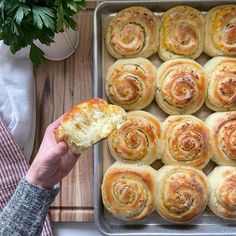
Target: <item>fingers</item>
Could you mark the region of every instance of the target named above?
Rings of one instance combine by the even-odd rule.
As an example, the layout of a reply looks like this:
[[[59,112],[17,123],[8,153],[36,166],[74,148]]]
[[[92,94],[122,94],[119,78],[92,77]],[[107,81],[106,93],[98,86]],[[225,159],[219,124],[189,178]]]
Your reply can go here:
[[[68,154],[69,149],[68,145],[65,143],[67,142],[61,141],[58,143],[57,144],[54,149],[54,154],[59,157],[64,156],[67,152]]]
[[[70,155],[74,158],[76,158],[80,157],[81,154],[75,154],[71,152],[70,151]]]
[[[64,115],[64,114],[61,116],[51,124],[53,124],[53,126],[57,126],[58,127],[59,126],[62,119]]]
[[[48,126],[45,133],[44,137],[45,137],[49,139],[52,139],[50,140],[54,143],[57,143],[55,135],[56,135],[56,131],[59,126],[64,115],[63,115],[60,117]]]
[[[59,127],[60,124],[63,117],[62,115],[60,118],[59,116],[59,118],[49,125],[49,129],[54,130]]]
[[[60,142],[53,146],[51,150],[47,152],[47,161],[55,163],[59,161],[60,158],[64,156],[64,155],[68,153],[69,149],[67,144],[65,142],[61,141]]]
[[[76,162],[80,156],[82,154],[75,154],[69,151],[69,157],[72,161],[73,163],[73,161]]]
[[[59,117],[59,118],[49,125],[47,129],[49,133],[50,132],[54,132],[59,126],[64,115],[63,113],[63,115]]]
[[[63,171],[63,176],[66,176],[71,170],[75,165],[80,155],[80,154],[78,155],[72,154],[70,151],[69,155],[66,156],[66,158],[61,159],[62,163]]]

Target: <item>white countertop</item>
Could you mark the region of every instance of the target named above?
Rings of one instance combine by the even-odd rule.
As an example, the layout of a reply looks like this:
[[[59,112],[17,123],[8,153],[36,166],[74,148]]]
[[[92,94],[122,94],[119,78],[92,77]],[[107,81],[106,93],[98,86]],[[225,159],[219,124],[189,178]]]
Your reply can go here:
[[[84,223],[74,222],[72,223],[68,222],[64,223],[60,222],[61,223],[53,223],[53,231],[55,236],[101,236],[101,234],[99,233],[95,227],[94,223]]]

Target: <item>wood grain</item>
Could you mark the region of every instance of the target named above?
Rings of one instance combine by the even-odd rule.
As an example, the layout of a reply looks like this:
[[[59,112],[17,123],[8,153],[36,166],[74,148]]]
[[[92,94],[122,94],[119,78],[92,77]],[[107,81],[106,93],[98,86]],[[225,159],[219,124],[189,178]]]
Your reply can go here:
[[[37,116],[35,144],[32,158],[36,155],[47,126],[63,114],[72,106],[82,101],[92,98],[92,60],[93,10],[97,3],[91,2],[87,10],[79,13],[78,26],[80,34],[80,43],[75,53],[69,58],[63,61],[56,62],[45,60],[41,67],[35,70],[36,86],[36,104]],[[60,184],[61,190],[53,204],[50,211],[52,221],[93,221],[93,168],[92,149],[85,152],[79,159],[76,165],[72,171]]]

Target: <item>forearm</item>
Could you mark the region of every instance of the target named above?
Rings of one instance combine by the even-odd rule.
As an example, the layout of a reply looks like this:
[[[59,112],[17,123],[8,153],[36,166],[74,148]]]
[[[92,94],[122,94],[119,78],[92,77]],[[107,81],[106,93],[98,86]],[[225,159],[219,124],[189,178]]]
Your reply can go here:
[[[15,235],[24,236],[33,235],[35,236],[40,234],[42,230],[44,221],[50,205],[54,200],[59,190],[60,189],[54,189],[46,190],[30,184],[24,179],[22,179],[19,184],[14,194],[9,202],[0,215],[0,235],[9,236]]]

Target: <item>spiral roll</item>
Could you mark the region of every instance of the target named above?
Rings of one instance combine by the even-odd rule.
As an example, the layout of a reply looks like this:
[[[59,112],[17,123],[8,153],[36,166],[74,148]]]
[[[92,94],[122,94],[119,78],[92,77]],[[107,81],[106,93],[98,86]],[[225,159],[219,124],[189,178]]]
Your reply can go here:
[[[195,112],[200,109],[204,102],[206,96],[207,88],[207,83],[205,73],[203,69],[199,64],[192,60],[188,59],[173,59],[165,62],[160,66],[157,72],[156,93],[155,98],[157,103],[162,110],[169,114],[191,114]]]
[[[204,52],[212,57],[220,55],[231,56],[236,56],[236,5],[222,5],[214,8],[209,11],[206,15],[205,37],[205,41]]]
[[[208,199],[209,195],[209,187],[207,178],[202,171],[195,169],[191,167],[177,166],[170,166],[166,165],[157,171],[157,194],[156,196],[157,210],[160,215],[169,221],[176,223],[183,223],[192,220],[200,215],[204,210],[207,204]]]
[[[116,162],[108,169],[104,176],[102,186],[102,198],[105,208],[116,217],[126,221],[143,219],[152,213],[155,207],[155,198],[154,200],[155,192],[155,170],[149,166],[143,165],[135,165],[127,164]]]
[[[118,59],[120,58],[143,57],[147,58],[153,54],[157,52],[159,44],[159,34],[160,22],[159,18],[152,13],[149,9],[142,7],[135,6],[124,9],[117,14],[110,23],[107,29],[105,41],[108,52],[114,57]]]
[[[176,115],[174,116],[170,116],[164,121],[163,126],[163,147],[165,147],[163,151],[162,160],[165,164],[175,164],[191,166],[196,168],[201,169],[205,167],[209,161],[212,155],[212,148],[210,140],[210,133],[208,127],[199,119],[193,116],[189,115]]]
[[[225,165],[236,166],[236,111],[231,111],[233,112],[217,112],[212,114],[206,119],[206,123],[210,129],[211,136],[211,140],[213,144],[213,148],[214,152],[213,159],[218,165]]]
[[[184,57],[195,59],[202,53],[204,44],[204,19],[202,13],[195,9],[191,7],[185,6],[179,6],[172,8],[164,13],[161,21],[160,42],[159,54],[160,58],[165,61],[169,59]]]
[[[134,59],[129,59],[117,60],[108,70],[106,75],[105,86],[106,94],[110,101],[114,104],[116,104],[122,107],[126,110],[142,109],[150,104],[154,98],[155,90],[155,85],[157,69],[150,61],[144,58],[138,58]]]
[[[207,96],[205,102],[207,106],[211,109],[215,111],[231,111],[236,110],[236,58],[224,57],[217,57],[208,61],[204,66],[208,82],[208,89]]]
[[[208,176],[208,177],[210,184],[210,195],[208,205],[211,210],[218,216],[227,219],[232,220],[236,220],[236,167],[224,166],[218,166],[220,167],[215,167],[215,168]]]
[[[129,163],[133,163],[150,164],[156,160],[160,158],[161,148],[161,125],[159,120],[154,116],[147,112],[143,111],[132,111],[127,113],[127,120],[120,126],[112,132],[108,139],[108,143],[109,149],[112,155],[116,160]]]

